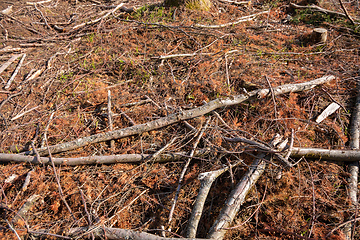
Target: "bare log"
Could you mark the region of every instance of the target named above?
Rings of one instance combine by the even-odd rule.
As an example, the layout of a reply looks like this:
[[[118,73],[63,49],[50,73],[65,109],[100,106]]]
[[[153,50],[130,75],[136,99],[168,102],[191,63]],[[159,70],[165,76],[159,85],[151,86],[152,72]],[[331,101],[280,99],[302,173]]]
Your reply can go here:
[[[17,66],[15,70],[10,78],[7,83],[5,87],[4,87],[6,90],[10,88],[11,84],[15,78],[22,65],[23,62],[26,56],[26,54],[24,53]]]
[[[125,239],[140,240],[201,240],[198,238],[170,238],[162,237],[152,234],[144,232],[136,231],[127,229],[111,228],[100,226],[96,227],[89,227],[91,228],[85,227],[71,228],[69,231],[68,235],[74,237],[78,236],[82,236],[85,234],[89,233],[93,233],[96,238],[106,239],[113,240]]]
[[[202,173],[197,177],[200,181],[201,185],[196,199],[194,205],[187,229],[187,233],[186,237],[191,238],[195,238],[199,222],[202,215],[203,208],[209,192],[211,187],[213,183],[220,175],[241,162],[240,160],[237,164],[233,165],[232,166],[209,172]]]
[[[266,156],[265,152],[257,155],[257,158],[253,162],[245,174],[235,188],[230,194],[228,198],[225,203],[225,205],[221,211],[215,222],[208,233],[207,238],[218,240],[223,239],[226,232],[228,228],[234,219],[239,210],[241,206],[244,202],[247,195],[256,182],[264,172],[267,165],[263,158],[270,160],[271,156]],[[273,148],[281,142],[282,138],[278,133],[272,139],[269,144]]]
[[[126,154],[120,155],[100,156],[96,156],[73,158],[53,158],[54,165],[66,165],[73,166],[80,165],[103,164],[128,163],[136,163],[143,162],[151,158],[152,161],[159,162],[166,162],[179,160],[189,156],[187,152],[177,152],[179,153],[167,154],[162,154],[158,155],[153,158],[153,154]],[[42,164],[51,164],[49,157],[40,157],[40,161],[36,156],[27,156],[19,154],[8,154],[0,153],[0,162],[3,163],[11,162],[16,163],[29,163],[37,165]],[[204,156],[210,153],[210,149],[195,150],[194,156],[199,157]]]
[[[25,216],[27,213],[33,206],[41,197],[40,195],[31,195],[21,207],[19,211],[17,213],[12,220],[13,223],[17,223],[20,220],[25,219]]]
[[[313,4],[309,6],[303,6],[292,3],[290,3],[290,6],[296,9],[308,9],[315,12],[321,12],[327,14],[333,15],[341,17],[348,18],[348,16],[346,14],[339,12],[329,10],[325,9]],[[357,19],[355,18],[356,21],[360,21],[360,19]]]
[[[357,96],[354,108],[352,114],[352,118],[350,128],[350,147],[355,150],[359,150],[360,144],[359,142],[360,132],[360,84],[358,81],[357,90]],[[349,171],[350,175],[349,184],[349,195],[351,202],[353,206],[358,206],[358,186],[359,164],[359,157],[356,161],[349,163]],[[348,239],[352,239],[352,229],[355,223],[350,223],[344,226],[344,232]]]
[[[263,159],[264,157],[269,158],[265,153],[260,153],[257,157],[253,162],[249,168],[235,188],[230,194],[228,198],[225,203],[225,205],[222,209],[219,215],[211,228],[207,236],[208,239],[220,240],[224,238],[227,229],[233,221],[241,206],[244,202],[247,195],[256,182],[264,172],[267,164]],[[276,135],[270,143],[272,147],[277,144],[273,143],[279,139]]]
[[[360,151],[358,150],[333,150],[329,149],[311,148],[303,148],[293,147],[292,151],[291,152],[291,157],[295,157],[298,158],[303,157],[310,158],[315,159],[313,158],[319,159],[337,161],[352,162],[360,159]]]
[[[248,93],[222,99],[218,98],[202,106],[192,109],[172,114],[166,117],[160,118],[156,120],[122,129],[97,134],[77,139],[72,141],[50,146],[49,147],[51,153],[57,153],[76,149],[94,143],[109,141],[113,139],[118,139],[162,128],[178,122],[198,117],[211,112],[216,109],[236,105],[245,101],[252,97],[257,96],[260,98],[266,97],[270,91],[269,89],[263,89],[261,90],[255,90]],[[303,91],[311,89],[320,84],[328,82],[336,78],[333,75],[329,75],[307,82],[295,84],[288,84],[273,88],[274,94],[277,95],[286,93]],[[41,156],[47,155],[47,148],[41,148],[37,150]],[[32,154],[32,152],[27,152],[27,154]]]

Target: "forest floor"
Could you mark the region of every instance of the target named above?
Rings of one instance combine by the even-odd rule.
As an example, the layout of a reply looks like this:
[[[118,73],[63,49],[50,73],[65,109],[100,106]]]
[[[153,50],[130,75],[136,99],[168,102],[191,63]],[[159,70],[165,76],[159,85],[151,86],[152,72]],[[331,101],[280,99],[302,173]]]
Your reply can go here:
[[[70,227],[99,226],[137,230],[167,237],[185,236],[188,221],[200,187],[199,174],[219,169],[241,161],[238,165],[222,175],[215,181],[208,195],[199,225],[197,237],[205,238],[231,191],[247,170],[254,158],[255,150],[249,150],[245,144],[225,142],[224,137],[241,136],[268,143],[276,133],[288,139],[294,129],[294,146],[333,149],[348,149],[350,120],[357,93],[356,88],[360,72],[360,30],[344,17],[291,8],[288,1],[254,1],[250,4],[237,5],[217,0],[208,12],[179,7],[166,6],[159,2],[136,0],[124,1],[123,8],[113,11],[122,1],[98,0],[49,0],[39,4],[32,4],[26,0],[0,1],[0,12],[13,4],[11,11],[0,15],[0,67],[14,55],[14,62],[0,74],[0,152],[18,154],[32,150],[31,142],[37,148],[60,144],[88,136],[138,125],[201,106],[217,98],[228,98],[254,90],[308,81],[328,75],[336,76],[335,80],[306,91],[250,100],[237,105],[217,109],[201,116],[123,138],[90,144],[70,151],[51,154],[55,158],[66,158],[128,154],[153,154],[166,146],[164,153],[184,152],[184,156],[175,161],[157,162],[150,159],[136,163],[96,164],[73,166],[65,164],[56,167],[56,175],[52,166],[32,163],[1,163],[0,168],[0,239],[16,239],[15,231],[24,240],[40,236],[34,232],[43,232],[42,238],[60,238],[50,234],[66,236]],[[273,160],[247,196],[232,225],[236,227],[227,231],[225,239],[345,239],[340,225],[358,215],[348,196],[348,167],[346,163],[304,158],[288,170]],[[196,149],[210,149],[206,155],[192,158],[184,176],[172,220],[169,217],[182,171],[199,132],[208,123]],[[332,102],[342,105],[337,111],[320,123],[314,120]],[[313,42],[311,33],[316,26],[327,29],[328,37],[325,43]],[[343,2],[353,19],[360,18],[358,1]],[[319,7],[343,13],[338,1],[321,1]],[[216,28],[207,28],[203,26],[226,24],[255,13],[260,13],[251,20]],[[21,218],[16,218],[25,202],[35,198]],[[111,93],[112,127],[109,123],[108,97]],[[360,228],[354,224],[353,239],[360,239]],[[17,66],[21,66],[13,81],[6,87]],[[92,238],[90,233],[79,238]],[[294,163],[300,159],[290,159]]]

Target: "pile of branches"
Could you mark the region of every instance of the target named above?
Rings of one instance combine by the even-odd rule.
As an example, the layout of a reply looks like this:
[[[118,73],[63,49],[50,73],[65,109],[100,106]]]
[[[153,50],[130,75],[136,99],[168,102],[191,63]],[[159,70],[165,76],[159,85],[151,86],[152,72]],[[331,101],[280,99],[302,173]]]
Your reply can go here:
[[[192,161],[199,158],[205,158],[216,150],[199,147],[209,140],[203,138],[215,118],[228,128],[223,130],[222,141],[229,145],[241,143],[244,150],[241,154],[248,154],[253,161],[247,167],[247,171],[228,196],[225,203],[212,226],[208,229],[207,238],[219,240],[224,238],[226,233],[231,227],[238,212],[254,185],[270,164],[287,169],[291,168],[304,158],[309,158],[347,162],[351,162],[351,168],[352,180],[349,187],[353,204],[357,206],[357,179],[359,152],[359,136],[360,98],[359,95],[353,113],[351,129],[351,149],[345,150],[294,147],[294,132],[286,133],[291,137],[285,138],[277,134],[268,143],[260,140],[253,136],[246,138],[237,134],[222,118],[217,112],[220,109],[228,109],[247,101],[255,101],[266,98],[271,98],[275,101],[275,97],[283,94],[307,91],[320,85],[327,84],[336,78],[332,75],[326,75],[320,78],[305,82],[272,87],[270,83],[268,88],[246,91],[242,94],[232,96],[216,98],[197,107],[179,111],[142,124],[135,124],[126,113],[120,113],[132,122],[132,126],[114,130],[111,91],[108,92],[107,111],[106,117],[109,127],[109,131],[93,134],[70,141],[52,145],[48,145],[48,140],[45,133],[41,148],[35,146],[38,132],[30,142],[28,146],[17,154],[0,153],[0,163],[25,163],[30,165],[51,166],[58,185],[58,191],[62,202],[72,216],[76,220],[62,189],[62,184],[56,167],[103,164],[157,162],[161,163],[181,160],[185,159],[185,163],[177,181],[177,187],[173,203],[169,212],[168,223],[171,224],[182,186],[184,185],[184,177]],[[9,21],[16,22],[30,33],[44,37],[26,39],[27,43],[22,43],[17,47],[4,47],[0,52],[5,53],[17,53],[0,66],[0,73],[4,72],[13,62],[20,58],[12,75],[4,84],[4,93],[9,96],[0,103],[0,109],[8,102],[21,94],[24,88],[47,72],[51,71],[53,62],[58,55],[67,53],[57,53],[49,57],[42,66],[29,72],[19,84],[14,87],[14,81],[20,69],[24,65],[27,53],[23,52],[23,48],[41,46],[48,43],[64,41],[68,44],[80,37],[88,35],[91,28],[102,23],[111,17],[120,18],[118,11],[125,13],[133,12],[135,8],[125,7],[124,3],[112,6],[97,6],[105,10],[98,17],[91,16],[89,20],[75,25],[71,20],[66,24],[49,23],[38,6],[52,1],[28,2],[39,13],[43,20],[43,24],[50,33],[41,32],[11,16],[11,9],[2,10],[2,17]],[[185,126],[194,133],[191,151],[175,152],[169,150],[179,136],[174,137],[153,154],[126,154],[74,157],[53,157],[53,154],[62,154],[99,143],[107,142],[114,151],[114,141],[154,131],[160,131],[167,126]],[[51,233],[46,229],[33,231],[26,225],[28,233],[37,236],[45,235],[67,239],[86,236],[111,239],[174,239],[159,236],[142,231],[105,227],[99,222],[83,227],[75,227],[64,230],[62,235]],[[232,153],[227,149],[220,149],[235,156],[238,160],[228,164],[219,166],[216,170],[201,173],[198,177],[201,184],[187,224],[186,237],[181,239],[196,239],[200,219],[211,187],[218,177],[244,163],[237,153]],[[25,221],[25,216],[40,197],[35,195],[28,199],[16,213],[11,221],[6,220],[9,228],[20,239],[17,231],[13,226],[19,219]],[[233,22],[217,25],[202,25],[198,24],[191,27],[198,29],[217,29],[235,25],[245,21],[252,20],[269,11],[262,11],[238,19]],[[10,119],[3,118],[4,126],[8,125],[7,121],[14,121],[35,110],[38,106],[26,110],[24,109]],[[172,58],[194,56],[204,54],[195,52],[190,54],[159,56],[155,59],[162,60]],[[200,128],[193,127],[188,121],[200,117],[206,118]],[[22,193],[28,187],[31,177],[31,172],[29,172],[22,187]],[[7,29],[3,26],[5,33],[5,40],[14,37],[9,35]],[[11,208],[1,203],[1,208],[11,212]],[[360,218],[354,218],[343,225],[357,222]],[[90,220],[90,215],[87,211],[85,202],[84,207]],[[149,97],[145,102],[154,102]],[[177,27],[172,27],[178,31],[184,31]],[[149,24],[158,27],[161,24]],[[331,111],[326,115],[333,113],[336,109]],[[136,197],[134,201],[147,191]],[[165,231],[172,232],[170,228]],[[10,184],[12,179],[7,179]]]

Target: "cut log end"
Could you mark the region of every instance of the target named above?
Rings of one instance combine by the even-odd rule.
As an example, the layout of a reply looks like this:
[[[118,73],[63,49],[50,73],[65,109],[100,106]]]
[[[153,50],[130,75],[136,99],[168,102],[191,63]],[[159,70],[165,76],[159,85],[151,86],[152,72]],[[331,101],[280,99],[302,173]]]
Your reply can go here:
[[[312,39],[314,43],[326,43],[327,39],[327,30],[323,28],[316,28],[314,29],[313,30],[312,35]]]

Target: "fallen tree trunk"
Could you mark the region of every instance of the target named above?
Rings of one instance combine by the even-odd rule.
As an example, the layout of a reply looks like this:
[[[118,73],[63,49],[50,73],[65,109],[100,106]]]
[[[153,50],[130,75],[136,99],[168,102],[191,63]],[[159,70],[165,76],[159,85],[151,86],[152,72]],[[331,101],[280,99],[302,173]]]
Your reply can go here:
[[[73,158],[52,158],[55,165],[67,165],[72,166],[81,165],[104,164],[127,163],[136,163],[143,162],[149,159],[155,162],[165,162],[174,161],[189,157],[187,152],[178,152],[180,153],[166,154],[161,154],[154,157],[153,158],[153,154],[126,154],[118,155],[100,156],[96,156]],[[21,163],[22,162],[29,163],[37,165],[42,164],[51,164],[50,157],[40,157],[40,161],[36,156],[27,156],[19,154],[6,154],[0,153],[0,162],[4,163],[7,162]],[[206,155],[210,153],[210,149],[203,149],[199,150],[196,150],[194,154],[195,157],[200,157]]]
[[[79,236],[83,236],[88,233],[89,234],[91,233],[97,238],[113,240],[125,239],[140,240],[201,240],[198,238],[170,238],[162,237],[152,234],[144,232],[136,231],[127,229],[111,228],[100,226],[91,228],[87,227],[82,227],[74,228],[70,229],[68,235],[74,237]]]
[[[228,228],[234,219],[249,192],[260,177],[264,172],[267,164],[264,159],[271,160],[271,155],[267,155],[266,153],[260,153],[251,165],[240,181],[234,189],[233,189],[225,203],[225,204],[216,220],[210,230],[207,236],[208,239],[221,240],[223,239]],[[269,146],[273,147],[278,144],[281,140],[281,136],[276,134],[271,141]]]
[[[298,158],[303,157],[310,158],[315,159],[313,158],[319,159],[336,161],[340,161],[349,162],[358,161],[360,158],[360,151],[358,150],[333,150],[329,149],[311,148],[303,148],[293,147],[292,151],[291,152],[291,157],[295,157]]]
[[[93,143],[103,142],[126,137],[157,129],[182,121],[198,117],[211,112],[216,109],[236,105],[245,101],[252,97],[256,96],[260,98],[266,97],[270,91],[269,89],[264,89],[260,90],[256,90],[248,93],[222,99],[218,98],[202,106],[193,109],[180,112],[149,122],[142,124],[132,126],[127,128],[93,135],[77,139],[72,141],[50,146],[49,146],[50,153],[57,153],[77,149]],[[318,85],[328,82],[336,78],[331,75],[330,76],[326,76],[307,82],[295,84],[288,84],[273,88],[274,95],[277,95],[292,92],[297,92],[311,89]],[[41,156],[48,155],[48,148],[41,148],[37,150]],[[32,154],[32,152],[27,152],[27,154]]]
[[[360,84],[359,82],[357,85],[357,96],[354,108],[352,114],[350,129],[350,148],[354,150],[359,150],[360,144],[359,142],[360,134]],[[349,183],[349,197],[353,206],[357,209],[358,205],[358,186],[359,164],[359,158],[352,160],[354,161],[349,163],[349,168],[348,170],[350,174]],[[348,239],[353,239],[353,230],[355,227],[355,223],[350,223],[345,225],[344,229],[344,233]],[[355,217],[357,214],[355,212]]]

